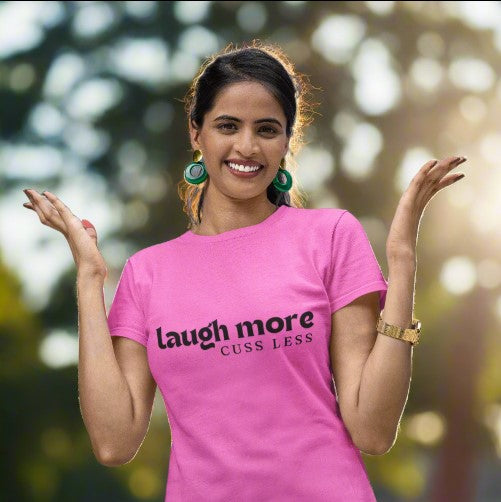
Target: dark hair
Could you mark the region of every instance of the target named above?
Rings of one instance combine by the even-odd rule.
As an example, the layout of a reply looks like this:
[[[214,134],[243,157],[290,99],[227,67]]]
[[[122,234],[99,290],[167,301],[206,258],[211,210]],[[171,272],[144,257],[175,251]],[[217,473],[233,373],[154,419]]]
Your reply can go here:
[[[292,154],[296,154],[302,144],[302,129],[311,117],[305,113],[309,105],[305,99],[310,86],[304,77],[296,72],[280,48],[254,40],[250,45],[245,45],[241,48],[233,48],[231,44],[205,61],[194,80],[184,100],[188,121],[197,128],[201,128],[206,113],[210,111],[219,92],[227,85],[245,81],[259,82],[267,88],[282,106],[286,119],[286,135],[290,138],[289,147]],[[183,178],[178,185],[178,192],[184,203],[184,211],[190,218],[189,228],[201,222],[201,210],[206,184],[194,185],[187,183]],[[268,199],[277,206],[283,205],[303,207],[303,195],[299,189],[294,173],[290,168],[292,158],[287,160],[287,169],[293,178],[293,187],[287,192],[279,192],[271,182],[267,189]]]

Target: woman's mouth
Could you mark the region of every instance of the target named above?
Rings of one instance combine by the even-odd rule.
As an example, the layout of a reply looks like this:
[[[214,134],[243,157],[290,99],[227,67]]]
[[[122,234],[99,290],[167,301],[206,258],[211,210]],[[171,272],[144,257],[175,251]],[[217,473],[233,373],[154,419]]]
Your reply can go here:
[[[230,172],[238,177],[249,178],[256,176],[263,170],[264,165],[247,165],[239,164],[235,162],[228,161],[224,161]]]

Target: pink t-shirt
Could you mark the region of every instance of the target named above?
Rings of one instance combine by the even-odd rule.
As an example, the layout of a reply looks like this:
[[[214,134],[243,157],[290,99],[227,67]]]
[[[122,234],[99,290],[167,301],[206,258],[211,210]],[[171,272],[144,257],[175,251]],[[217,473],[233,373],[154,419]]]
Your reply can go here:
[[[341,417],[333,385],[329,349],[332,313],[368,292],[378,291],[382,309],[386,300],[387,284],[362,224],[348,211],[334,208],[297,208],[283,205],[261,223],[209,236],[196,235],[189,230],[176,238],[140,250],[126,261],[109,313],[108,323],[111,336],[125,336],[146,346],[150,369],[164,400],[172,434],[172,441],[165,500],[169,502],[229,501],[318,502],[372,502],[376,500],[359,450],[355,447]]]

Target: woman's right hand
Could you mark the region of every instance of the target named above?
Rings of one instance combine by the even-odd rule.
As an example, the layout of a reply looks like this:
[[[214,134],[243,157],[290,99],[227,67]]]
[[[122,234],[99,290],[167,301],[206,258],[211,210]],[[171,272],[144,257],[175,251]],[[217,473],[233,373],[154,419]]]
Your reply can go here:
[[[70,210],[60,199],[50,192],[45,191],[43,196],[33,189],[23,190],[29,199],[31,203],[25,203],[24,207],[34,210],[38,215],[42,223],[62,233],[66,239],[70,247],[78,272],[101,275],[105,280],[107,274],[107,269],[106,264],[97,246],[97,233],[93,226],[86,227],[78,217],[73,214]]]

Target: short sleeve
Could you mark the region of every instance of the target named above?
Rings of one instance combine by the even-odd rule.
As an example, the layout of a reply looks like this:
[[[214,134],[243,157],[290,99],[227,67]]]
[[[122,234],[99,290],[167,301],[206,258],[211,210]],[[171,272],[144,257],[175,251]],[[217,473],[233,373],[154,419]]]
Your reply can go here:
[[[120,277],[109,312],[107,320],[109,331],[111,336],[121,336],[129,338],[138,342],[145,346],[147,345],[147,334],[145,328],[145,318],[143,309],[141,303],[138,298],[138,290],[134,278],[134,274],[132,262],[129,258],[125,264]]]
[[[331,314],[345,306],[357,298],[370,292],[379,291],[380,310],[384,308],[388,286],[364,228],[357,218],[348,211],[344,211],[336,222],[331,239],[331,261],[327,275],[326,288],[330,303]]]

